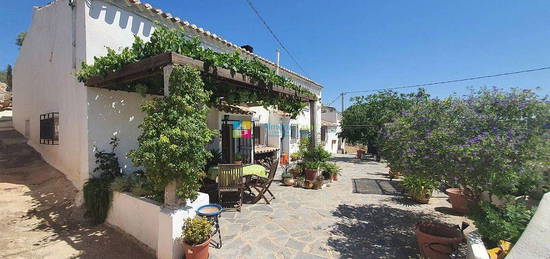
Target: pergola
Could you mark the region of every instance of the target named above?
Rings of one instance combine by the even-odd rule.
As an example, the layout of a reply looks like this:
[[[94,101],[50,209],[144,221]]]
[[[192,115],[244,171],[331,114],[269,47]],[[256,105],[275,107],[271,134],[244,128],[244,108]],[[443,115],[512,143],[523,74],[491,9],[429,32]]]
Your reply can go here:
[[[317,105],[317,97],[301,93],[291,89],[275,85],[267,85],[241,73],[237,73],[221,67],[215,67],[207,66],[204,62],[173,52],[169,52],[147,58],[125,66],[121,69],[103,76],[96,76],[87,80],[85,84],[88,87],[95,87],[99,88],[112,89],[112,86],[145,79],[159,77],[160,82],[163,86],[163,90],[159,92],[150,89],[147,93],[152,94],[169,96],[170,76],[174,65],[185,65],[194,67],[207,74],[218,83],[232,86],[245,88],[261,92],[276,94],[282,98],[297,98],[309,103],[310,113],[310,128],[313,133],[311,136],[311,147],[316,146],[318,141],[316,137],[317,123],[319,119],[316,115]],[[165,191],[165,206],[171,208],[176,208],[179,204],[176,195],[176,183],[174,182],[166,186]]]

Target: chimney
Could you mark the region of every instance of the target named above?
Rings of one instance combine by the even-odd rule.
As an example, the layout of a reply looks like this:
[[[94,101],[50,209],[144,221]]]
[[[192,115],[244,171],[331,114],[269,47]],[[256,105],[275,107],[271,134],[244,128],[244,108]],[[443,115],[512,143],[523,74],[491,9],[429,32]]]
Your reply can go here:
[[[241,48],[246,50],[247,51],[251,53],[253,53],[253,49],[254,50],[252,46],[248,45],[244,45],[242,46],[241,47]]]

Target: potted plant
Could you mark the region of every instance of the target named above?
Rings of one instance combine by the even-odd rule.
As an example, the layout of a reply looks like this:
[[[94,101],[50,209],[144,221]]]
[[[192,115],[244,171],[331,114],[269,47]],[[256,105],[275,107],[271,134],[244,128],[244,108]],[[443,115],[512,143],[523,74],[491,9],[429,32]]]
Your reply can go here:
[[[445,259],[449,258],[450,253],[461,243],[464,238],[463,231],[467,226],[464,222],[462,229],[457,226],[451,226],[437,222],[427,221],[420,221],[415,226],[415,232],[418,246],[420,250],[422,258],[439,259]]]
[[[453,210],[459,213],[465,214],[469,214],[470,210],[469,209],[469,204],[471,203],[470,199],[466,196],[467,191],[465,189],[461,188],[449,188],[445,190],[448,195]]]
[[[341,171],[341,168],[336,165],[336,163],[330,162],[326,162],[322,164],[323,172],[326,172],[328,175],[330,180],[332,180],[337,181],[338,179],[339,172]]]
[[[294,179],[292,174],[290,173],[286,172],[282,174],[283,183],[287,186],[293,186],[294,184]]]
[[[182,235],[185,257],[187,259],[206,259],[210,256],[208,250],[213,226],[212,222],[205,217],[197,217],[192,218],[188,218],[185,222]]]
[[[435,181],[414,176],[405,176],[401,184],[412,199],[420,203],[428,204],[433,192],[439,185]]]
[[[317,180],[314,180],[312,184],[312,188],[316,190],[320,189],[322,184],[322,181],[315,179]]]
[[[300,174],[302,174],[303,169],[302,168],[302,164],[300,164],[302,163],[298,164],[290,169],[289,168],[289,172],[295,177],[293,178],[297,178]]]
[[[317,176],[319,169],[323,163],[327,162],[331,155],[320,146],[305,151],[303,157],[303,166],[305,169],[306,179],[313,181]]]
[[[308,189],[312,189],[313,187],[313,181],[309,180],[306,179],[304,183],[304,188]]]
[[[242,155],[237,153],[237,154],[234,155],[234,159],[233,164],[239,164],[239,166],[242,162]]]
[[[296,161],[300,159],[301,157],[301,156],[300,152],[295,152],[291,154],[290,157],[291,161]]]
[[[388,172],[389,178],[392,179],[399,179],[401,175],[401,173],[397,171],[395,171],[390,168]]]
[[[295,180],[295,186],[298,187],[304,187],[305,185],[305,177],[301,176],[299,177]]]

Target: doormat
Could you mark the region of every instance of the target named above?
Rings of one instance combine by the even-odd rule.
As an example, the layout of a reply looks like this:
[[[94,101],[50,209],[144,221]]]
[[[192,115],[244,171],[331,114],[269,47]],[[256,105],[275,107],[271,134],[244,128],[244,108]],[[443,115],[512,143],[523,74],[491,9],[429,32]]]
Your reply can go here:
[[[403,189],[399,185],[398,181],[381,180],[364,178],[358,179],[352,179],[353,183],[353,192],[356,193],[366,194],[389,195],[403,195]]]

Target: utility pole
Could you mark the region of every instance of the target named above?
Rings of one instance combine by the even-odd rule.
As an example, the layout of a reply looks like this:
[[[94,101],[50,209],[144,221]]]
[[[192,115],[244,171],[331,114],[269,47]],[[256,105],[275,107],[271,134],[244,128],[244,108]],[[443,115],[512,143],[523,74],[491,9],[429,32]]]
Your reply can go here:
[[[342,92],[341,95],[341,111],[343,114],[344,110],[344,94],[346,93]]]

